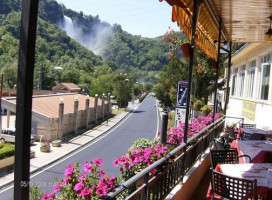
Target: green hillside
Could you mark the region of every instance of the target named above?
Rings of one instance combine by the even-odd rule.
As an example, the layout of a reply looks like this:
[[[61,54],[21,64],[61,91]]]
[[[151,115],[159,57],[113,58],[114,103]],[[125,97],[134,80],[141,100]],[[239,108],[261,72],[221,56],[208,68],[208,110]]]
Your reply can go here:
[[[111,26],[105,22],[101,22],[98,16],[85,15],[81,12],[79,13],[69,9],[53,0],[40,0],[39,5],[39,13],[37,33],[36,52],[36,60],[34,80],[34,88],[42,87],[44,89],[50,89],[59,82],[73,82],[86,88],[86,91],[90,91],[92,87],[90,79],[96,78],[93,74],[94,70],[100,66],[106,66],[110,68],[113,74],[117,70],[121,70],[132,75],[134,80],[149,81],[155,83],[157,74],[164,66],[168,64],[167,51],[167,46],[158,38],[150,39],[132,35],[122,30],[120,25]],[[20,0],[0,1],[0,70],[4,75],[4,86],[11,88],[16,84],[17,76],[19,35],[20,19]],[[77,26],[77,35],[81,34],[81,38],[91,40],[89,41],[81,41],[73,39],[66,34],[66,30],[60,30],[66,18],[70,18],[73,24]],[[103,46],[99,47],[99,52],[91,51],[88,46],[83,47],[80,43],[96,42],[95,41],[103,42]],[[102,35],[97,29],[106,29],[112,33],[111,37],[97,38]],[[53,69],[57,66],[61,66],[64,70],[58,71]]]

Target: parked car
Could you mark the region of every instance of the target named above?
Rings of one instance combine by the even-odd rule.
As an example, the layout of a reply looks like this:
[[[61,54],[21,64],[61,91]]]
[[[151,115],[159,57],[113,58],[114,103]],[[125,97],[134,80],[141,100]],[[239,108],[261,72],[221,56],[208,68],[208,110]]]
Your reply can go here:
[[[6,128],[5,130],[4,128],[0,134],[0,143],[8,142],[12,143],[15,143],[15,135],[16,133],[15,129],[10,128]],[[35,141],[34,135],[32,134],[31,133],[31,138],[30,142],[32,145]]]

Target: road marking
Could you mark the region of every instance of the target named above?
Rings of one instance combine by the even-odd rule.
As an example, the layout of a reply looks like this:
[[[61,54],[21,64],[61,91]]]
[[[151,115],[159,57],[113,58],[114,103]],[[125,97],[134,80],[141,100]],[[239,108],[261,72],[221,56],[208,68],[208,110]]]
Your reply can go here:
[[[30,176],[29,179],[30,179],[42,173],[47,170],[64,161],[78,153],[89,147],[89,146],[94,144],[102,139],[108,135],[112,132],[127,120],[138,108],[138,107],[135,109],[124,118],[124,120],[123,120],[111,130],[107,133],[103,135],[99,138],[96,140],[92,142],[92,141],[88,144],[82,148],[79,149],[69,155],[65,156],[65,158],[61,159],[53,164]],[[0,190],[0,194],[14,187],[14,184],[6,188],[1,191]]]

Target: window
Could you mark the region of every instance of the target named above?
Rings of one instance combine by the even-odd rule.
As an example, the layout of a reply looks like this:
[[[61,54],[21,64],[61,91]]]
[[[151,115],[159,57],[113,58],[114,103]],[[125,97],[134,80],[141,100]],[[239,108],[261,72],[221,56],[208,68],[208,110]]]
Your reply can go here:
[[[249,65],[249,74],[248,83],[247,96],[248,98],[252,98],[253,96],[254,82],[255,72],[256,64],[256,60],[252,61]]]
[[[233,70],[235,71],[234,72],[232,76],[232,86],[231,95],[236,95],[236,89],[237,85],[236,87],[237,83],[237,76],[238,68],[237,68]]]
[[[262,64],[261,81],[261,94],[260,99],[263,100],[268,100],[269,88],[270,71],[270,64],[268,63],[264,63]]]
[[[243,97],[244,84],[245,76],[245,65],[243,65],[241,69],[240,76],[240,96]]]

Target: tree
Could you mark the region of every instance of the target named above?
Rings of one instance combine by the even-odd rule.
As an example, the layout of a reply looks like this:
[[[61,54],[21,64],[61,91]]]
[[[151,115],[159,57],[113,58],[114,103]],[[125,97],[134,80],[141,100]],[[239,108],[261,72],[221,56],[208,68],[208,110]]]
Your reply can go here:
[[[114,75],[114,95],[116,98],[117,103],[119,108],[127,107],[129,100],[131,100],[132,96],[132,82],[126,74],[121,73]]]

